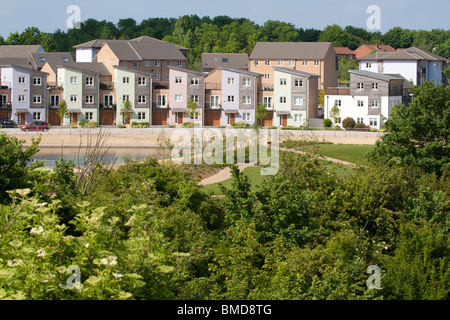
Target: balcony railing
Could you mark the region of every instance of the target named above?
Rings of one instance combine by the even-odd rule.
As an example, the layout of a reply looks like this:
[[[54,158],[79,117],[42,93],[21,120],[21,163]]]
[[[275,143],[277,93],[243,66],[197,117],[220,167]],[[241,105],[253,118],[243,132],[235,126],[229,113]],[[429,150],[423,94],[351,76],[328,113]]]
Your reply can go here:
[[[258,86],[258,91],[274,91],[274,86],[272,85],[262,85]]]
[[[208,82],[206,83],[205,84],[205,90],[221,90],[222,88],[222,83],[216,83]]]
[[[114,85],[112,84],[108,84],[101,82],[100,85],[100,90],[114,90]]]
[[[210,109],[219,109],[221,108],[221,104],[218,104],[209,102],[205,102],[205,108]]]
[[[11,82],[6,81],[2,81],[1,83],[1,87],[0,88],[3,89],[11,89]]]
[[[330,87],[325,89],[327,95],[350,95],[350,88],[334,87]]]
[[[0,107],[7,108],[11,108],[11,103],[9,102],[0,102]]]
[[[169,107],[169,103],[168,105],[167,101],[165,105],[161,105],[159,104],[155,101],[153,101],[152,104],[152,108],[157,108],[166,109]]]

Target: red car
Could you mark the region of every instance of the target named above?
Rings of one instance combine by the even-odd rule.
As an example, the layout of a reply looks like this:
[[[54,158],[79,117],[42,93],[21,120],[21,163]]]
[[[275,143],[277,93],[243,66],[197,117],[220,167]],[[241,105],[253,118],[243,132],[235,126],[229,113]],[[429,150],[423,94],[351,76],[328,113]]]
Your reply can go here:
[[[43,131],[45,132],[49,130],[50,128],[47,122],[43,121],[34,121],[29,124],[22,127],[21,130],[24,131]]]

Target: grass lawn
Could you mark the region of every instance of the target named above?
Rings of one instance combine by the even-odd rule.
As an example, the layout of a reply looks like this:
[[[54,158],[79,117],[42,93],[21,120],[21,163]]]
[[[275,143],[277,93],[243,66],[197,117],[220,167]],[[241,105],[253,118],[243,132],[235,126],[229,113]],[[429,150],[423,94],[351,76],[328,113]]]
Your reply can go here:
[[[314,149],[316,150],[320,150],[321,155],[328,157],[350,162],[363,165],[369,165],[368,161],[365,157],[366,154],[372,150],[376,146],[372,145],[360,145],[338,144],[322,144],[318,145],[307,145],[303,148],[304,147],[294,147],[298,150],[303,150],[307,152]]]

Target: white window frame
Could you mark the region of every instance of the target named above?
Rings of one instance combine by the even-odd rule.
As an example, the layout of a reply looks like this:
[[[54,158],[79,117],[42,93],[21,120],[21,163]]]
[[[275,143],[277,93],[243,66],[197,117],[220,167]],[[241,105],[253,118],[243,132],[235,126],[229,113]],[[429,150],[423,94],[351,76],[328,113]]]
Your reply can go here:
[[[243,96],[243,104],[246,105],[250,105],[251,103],[251,96]]]
[[[339,100],[335,100],[335,105],[338,107],[342,106],[342,100],[337,99]]]
[[[138,77],[138,85],[141,86],[146,86],[147,84],[147,80],[146,82],[147,78],[145,77]]]
[[[235,83],[235,78],[230,77],[226,79],[228,80],[227,81],[228,85],[234,85]]]
[[[103,102],[104,100],[104,106],[111,106],[114,102],[114,95],[109,95],[105,94],[104,97]],[[107,97],[109,98],[106,98]]]
[[[73,85],[77,85],[78,83],[78,77],[76,76],[71,76],[70,79],[70,84]]]
[[[366,64],[366,68],[371,68],[372,64],[369,62],[367,63]]]
[[[303,60],[302,63],[303,66],[307,66],[308,65],[308,61],[307,60]]]
[[[165,94],[158,94],[157,97],[157,107],[167,107],[167,95]]]
[[[145,66],[147,67],[151,66],[151,61],[150,60],[146,60],[145,62]]]
[[[137,112],[138,120],[146,120],[146,112]]]
[[[18,95],[18,102],[26,102],[26,96],[24,95]]]
[[[265,66],[270,66],[270,60],[265,60],[264,62]]]
[[[374,82],[376,83],[372,83],[372,90],[378,90],[379,86],[378,83]]]
[[[93,119],[93,112],[86,112],[85,115],[85,119],[89,121],[92,121]]]
[[[88,104],[94,104],[95,100],[94,95],[86,95],[85,98],[85,103]]]
[[[155,79],[156,81],[160,81],[160,74],[155,74]]]
[[[176,94],[175,97],[175,102],[182,102],[183,101],[182,96],[181,94]]]
[[[378,126],[378,119],[376,118],[369,118],[369,125],[372,126]]]
[[[357,82],[357,90],[364,90],[364,83],[359,82],[358,84]]]
[[[191,77],[190,80],[190,84],[193,85],[199,85],[199,77]]]
[[[228,95],[227,100],[229,102],[234,102],[235,100],[234,99],[234,95]]]
[[[77,102],[77,95],[70,95],[70,102]]]
[[[245,87],[251,86],[251,78],[243,78],[243,86],[247,86]]]
[[[295,97],[294,100],[294,105],[299,106],[304,106],[304,97]]]
[[[289,66],[295,66],[295,60],[289,60]]]
[[[364,100],[357,100],[357,106],[360,107],[364,107]]]
[[[191,95],[190,98],[191,100],[197,103],[199,103],[199,95]]]
[[[320,61],[319,60],[315,60],[314,62],[314,66],[320,66]]]
[[[287,102],[287,97],[285,96],[280,96],[279,99],[280,104],[286,104]]]
[[[122,80],[123,84],[129,84],[130,82],[130,77],[126,76],[127,77],[123,77]]]
[[[22,76],[18,77],[18,83],[21,84],[25,84],[26,82],[26,77]]]
[[[251,119],[251,113],[247,112],[243,112],[242,117],[244,122],[245,121],[250,121]]]
[[[371,107],[374,108],[378,108],[379,106],[378,101],[377,100],[373,100],[371,104]]]
[[[139,65],[138,62],[133,62],[133,68],[138,68]]]
[[[93,86],[94,84],[94,78],[92,77],[86,77],[85,80],[85,85],[88,86]]]
[[[254,63],[255,66],[259,66],[259,60],[255,60]]]
[[[33,85],[37,86],[41,86],[42,84],[42,77],[34,77],[33,80]]]
[[[138,104],[143,104],[147,103],[147,96],[145,95],[138,95]]]
[[[263,105],[268,108],[271,108],[273,105],[273,97],[269,96],[264,96],[263,99]]]
[[[122,95],[122,100],[123,102],[128,101],[130,101],[130,96],[126,94],[124,95]]]
[[[156,62],[155,60],[155,66],[159,67],[161,65],[161,61],[157,60]]]
[[[280,78],[280,85],[282,86],[286,86],[287,84],[287,79],[285,78]]]
[[[33,104],[42,104],[42,96],[40,95],[33,95]]]
[[[33,120],[41,120],[41,112],[33,112]]]
[[[356,122],[357,124],[362,123],[364,123],[364,118],[360,117],[357,117]]]
[[[211,95],[210,98],[210,107],[219,107],[220,105],[220,96],[218,95]]]
[[[295,79],[294,84],[295,87],[303,87],[303,79]]]
[[[172,66],[172,61],[166,61],[167,66]]]
[[[177,61],[177,65],[178,67],[182,67],[182,61]]]
[[[283,60],[278,60],[278,66],[283,66]]]
[[[264,73],[264,78],[265,80],[269,80],[270,78],[270,73],[266,73],[265,75]]]

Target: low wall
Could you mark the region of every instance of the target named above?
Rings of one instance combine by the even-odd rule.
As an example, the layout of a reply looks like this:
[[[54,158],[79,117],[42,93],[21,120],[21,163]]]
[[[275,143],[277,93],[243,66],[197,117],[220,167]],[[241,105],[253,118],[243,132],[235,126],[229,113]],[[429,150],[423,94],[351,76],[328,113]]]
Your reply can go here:
[[[30,145],[32,138],[41,137],[40,147],[77,147],[81,145],[85,145],[89,136],[94,137],[100,132],[104,132],[109,135],[107,143],[110,147],[125,148],[141,148],[156,147],[159,145],[158,138],[162,133],[169,139],[172,132],[180,129],[170,128],[156,128],[134,129],[105,128],[101,129],[52,129],[47,132],[23,132],[18,129],[1,129],[0,132],[4,132],[25,141],[25,146]],[[372,145],[385,133],[375,132],[335,131],[317,131],[313,130],[309,131],[299,130],[278,130],[280,137],[280,142],[288,139],[297,140],[316,141],[323,142],[321,141],[331,142],[337,144],[367,144]],[[193,129],[183,129],[188,131]]]

